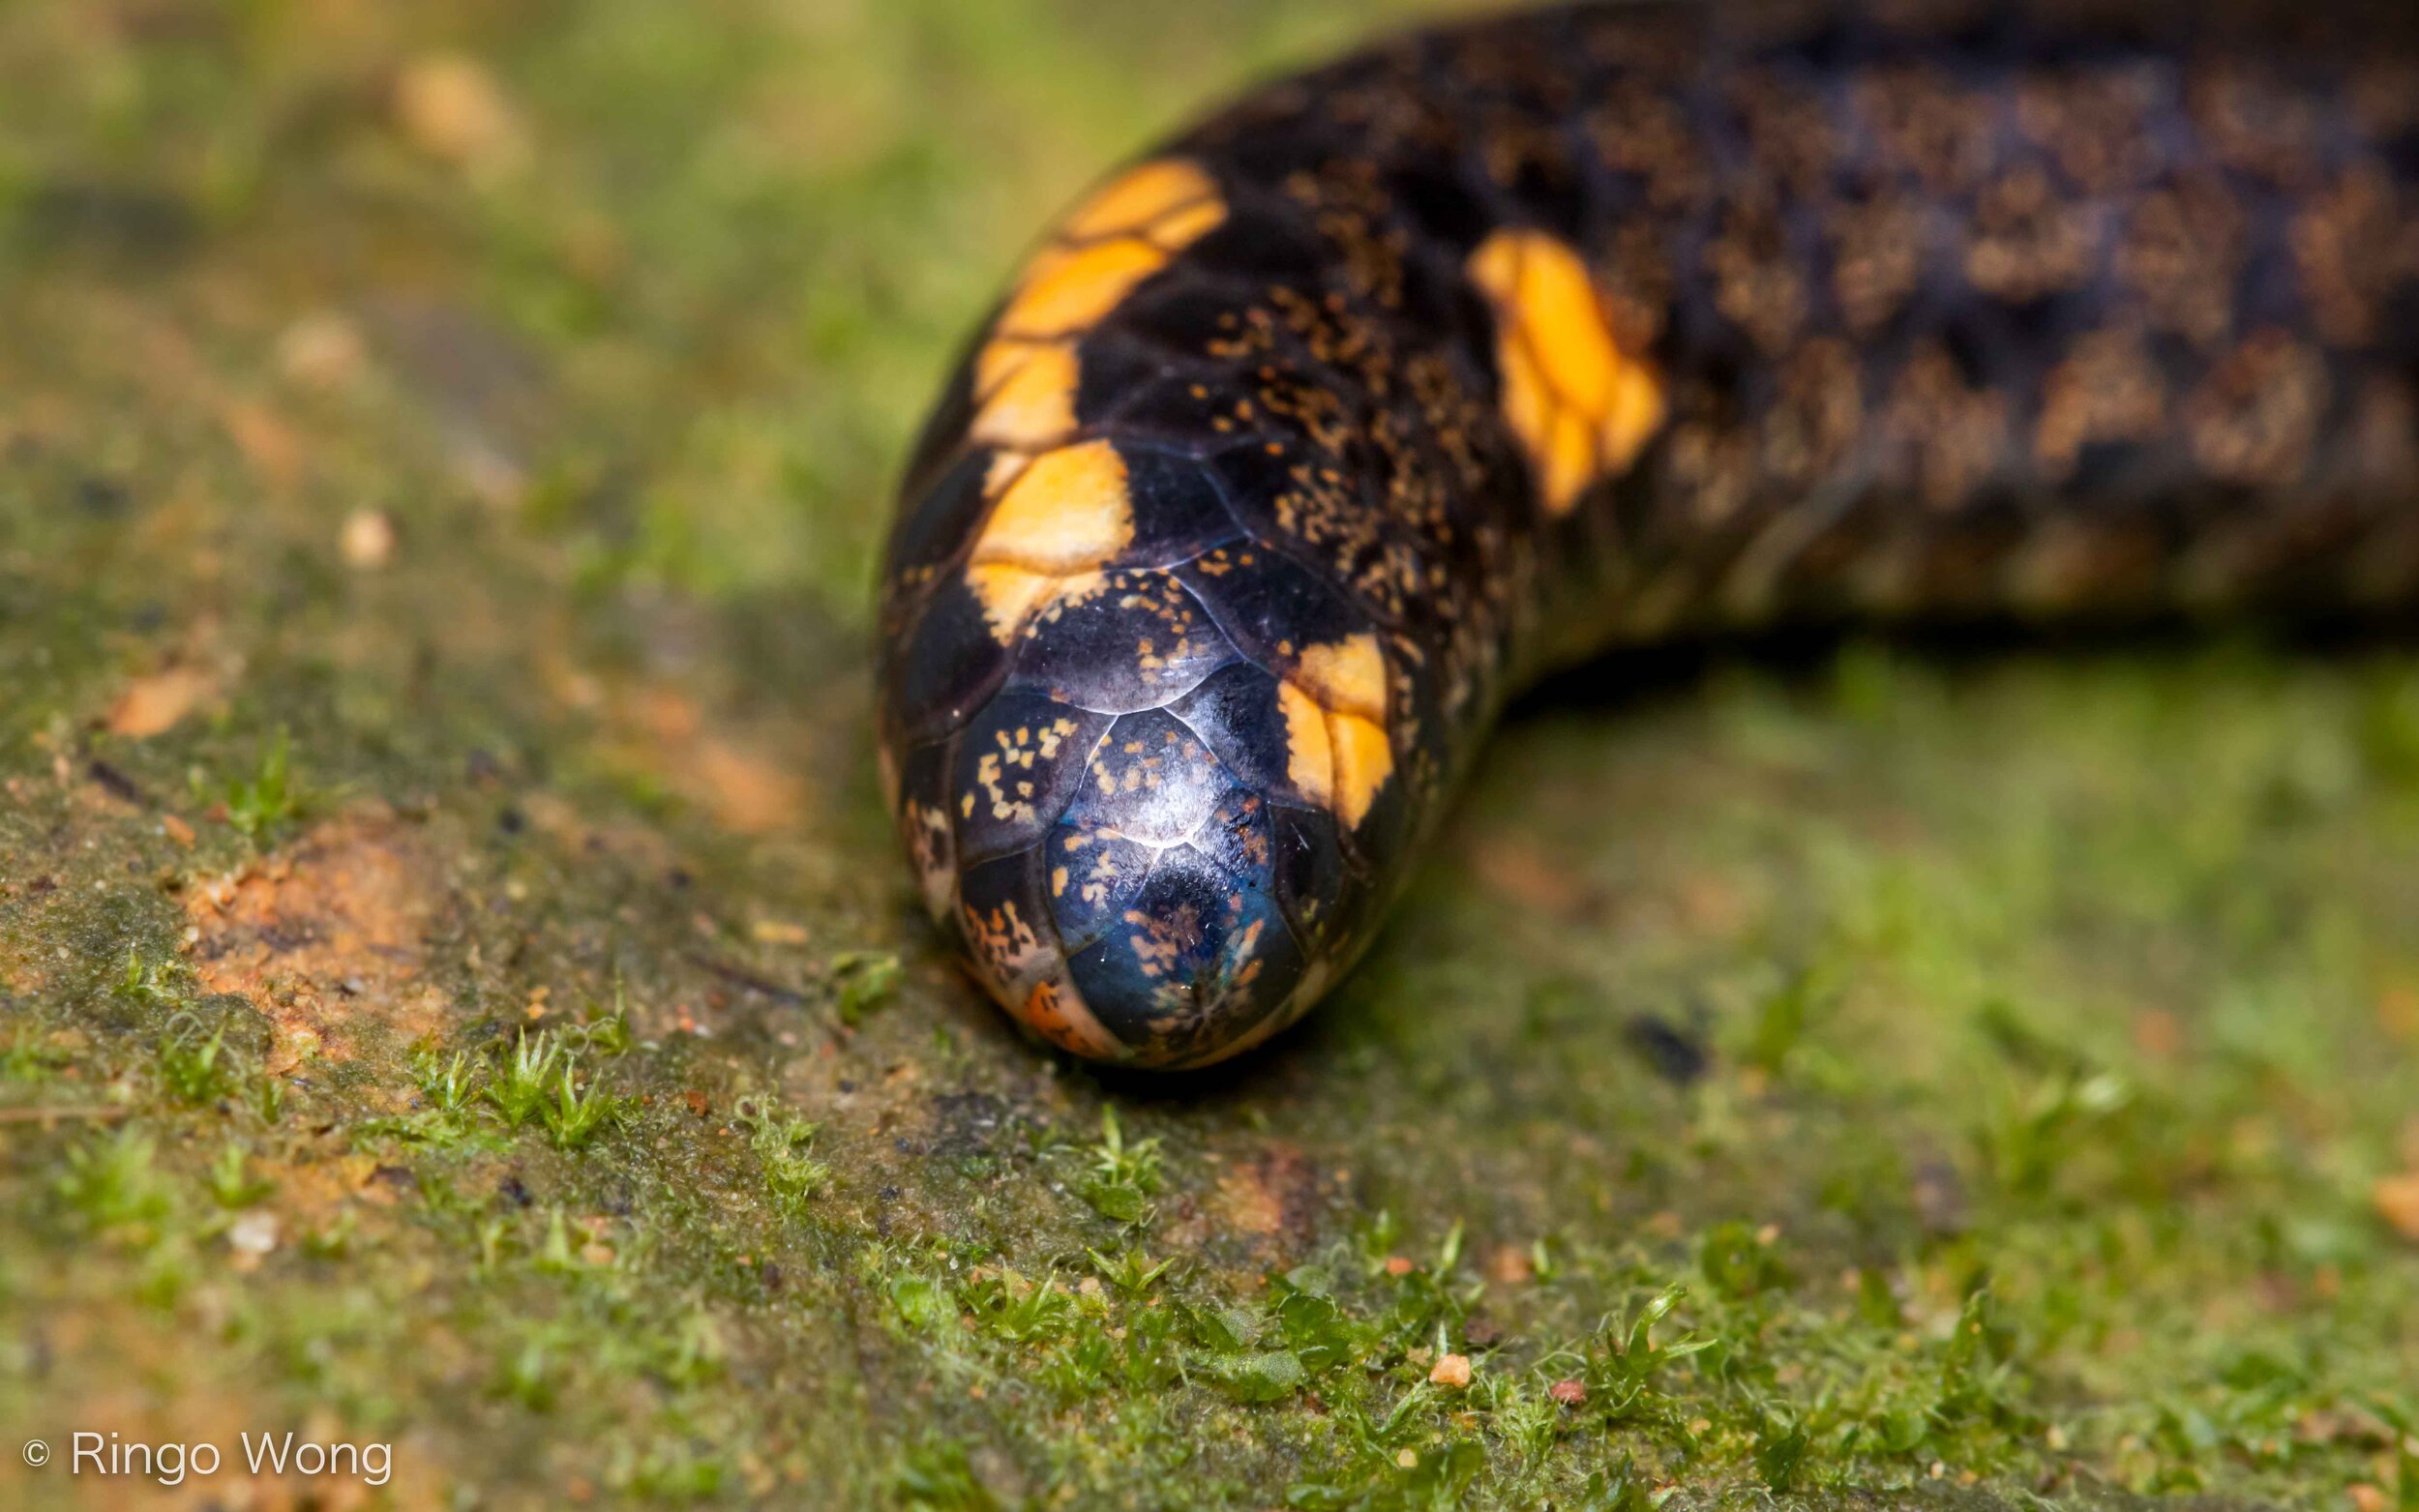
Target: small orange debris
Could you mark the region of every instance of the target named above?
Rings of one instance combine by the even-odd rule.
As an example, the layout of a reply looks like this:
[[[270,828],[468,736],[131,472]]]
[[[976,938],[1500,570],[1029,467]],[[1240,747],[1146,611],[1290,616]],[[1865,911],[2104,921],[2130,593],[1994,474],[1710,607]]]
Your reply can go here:
[[[2409,1171],[2380,1179],[2373,1188],[2372,1201],[2379,1214],[2404,1238],[2419,1243],[2419,1171]]]
[[[346,316],[329,311],[300,317],[280,335],[275,355],[282,375],[301,386],[314,389],[334,389],[353,377],[365,363],[365,344],[358,329]]]
[[[1468,1356],[1456,1353],[1449,1353],[1439,1358],[1427,1378],[1432,1383],[1451,1389],[1459,1389],[1467,1386],[1472,1379],[1472,1366]]]
[[[1555,1381],[1548,1392],[1554,1401],[1567,1407],[1575,1407],[1583,1404],[1586,1398],[1586,1389],[1583,1381],[1575,1378],[1568,1378]]]
[[[479,61],[462,55],[432,55],[406,65],[396,80],[394,106],[398,125],[412,145],[430,156],[471,168],[506,167],[525,153],[526,141],[516,112],[493,75]]]
[[[386,567],[393,558],[399,537],[392,517],[383,510],[372,508],[355,509],[343,522],[340,542],[341,554],[347,566],[360,571],[373,571]]]
[[[762,834],[794,823],[808,805],[807,789],[791,770],[779,760],[754,748],[708,735],[697,741],[687,756],[706,805],[723,824],[743,834]]]
[[[1564,865],[1544,849],[1515,840],[1504,839],[1481,845],[1472,854],[1473,868],[1489,890],[1518,906],[1555,919],[1582,918],[1599,906],[1600,901],[1582,875]]]
[[[223,406],[221,418],[230,439],[258,477],[272,489],[288,489],[298,480],[304,461],[304,443],[294,429],[268,406],[246,400],[231,400]]]
[[[2378,994],[2375,1012],[2378,1024],[2395,1039],[2408,1043],[2419,1039],[2419,982],[2404,980],[2389,984]]]
[[[2389,1502],[2385,1493],[2377,1486],[2365,1482],[2355,1484],[2348,1488],[2348,1495],[2357,1512],[2386,1512]]]
[[[2163,1060],[2172,1059],[2183,1051],[2185,1043],[2184,1026],[2174,1014],[2162,1009],[2148,1009],[2136,1015],[2132,1023],[2132,1036],[2137,1049],[2150,1057]]]
[[[130,738],[147,738],[168,731],[217,690],[213,678],[195,667],[177,667],[134,681],[120,697],[107,715],[106,726],[111,733]]]
[[[1396,1255],[1389,1257],[1385,1262],[1385,1271],[1390,1276],[1398,1278],[1410,1274],[1415,1268],[1414,1263],[1406,1257]]]

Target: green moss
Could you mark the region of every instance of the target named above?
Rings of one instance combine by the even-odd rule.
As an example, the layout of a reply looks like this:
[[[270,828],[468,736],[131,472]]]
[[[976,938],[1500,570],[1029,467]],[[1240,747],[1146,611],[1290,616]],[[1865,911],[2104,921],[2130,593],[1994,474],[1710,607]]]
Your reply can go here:
[[[750,1131],[750,1144],[762,1164],[763,1184],[777,1213],[793,1221],[807,1217],[810,1200],[830,1181],[830,1168],[810,1156],[818,1125],[781,1112],[778,1108],[762,1101],[744,1107],[736,1115]]]
[[[561,1053],[561,1046],[544,1031],[532,1036],[524,1030],[517,1039],[509,1055],[498,1062],[493,1075],[483,1089],[486,1097],[509,1128],[518,1128],[547,1112],[550,1082]]]
[[[1083,1177],[1077,1190],[1099,1215],[1123,1223],[1140,1224],[1150,1217],[1149,1200],[1162,1185],[1159,1141],[1148,1138],[1128,1145],[1113,1105],[1103,1110],[1101,1139],[1090,1154],[1089,1172]]]
[[[254,774],[226,783],[223,800],[227,822],[240,834],[258,845],[267,844],[304,814],[309,795],[295,783],[290,768],[290,742],[288,733],[282,726],[266,744]]]

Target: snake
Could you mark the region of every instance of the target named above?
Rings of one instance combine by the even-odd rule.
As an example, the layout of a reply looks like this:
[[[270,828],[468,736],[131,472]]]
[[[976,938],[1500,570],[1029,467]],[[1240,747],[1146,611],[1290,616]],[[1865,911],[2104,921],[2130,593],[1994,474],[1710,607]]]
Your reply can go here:
[[[971,978],[1031,1034],[1082,1059],[1176,1071],[1238,1055],[1297,1023],[1365,953],[1513,693],[1610,648],[1701,637],[1978,620],[2110,622],[2244,612],[2393,612],[2419,592],[2419,7],[2220,0],[2155,11],[2096,0],[1786,0],[1694,5],[1639,0],[1505,14],[1412,31],[1247,93],[1100,180],[1046,230],[965,347],[904,467],[876,606],[877,764],[919,893]]]

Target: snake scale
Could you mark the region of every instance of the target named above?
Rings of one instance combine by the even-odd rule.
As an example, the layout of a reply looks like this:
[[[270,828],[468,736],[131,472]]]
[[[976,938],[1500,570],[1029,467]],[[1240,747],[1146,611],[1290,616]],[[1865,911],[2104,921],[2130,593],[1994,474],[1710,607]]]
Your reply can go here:
[[[1056,223],[975,336],[908,464],[882,581],[879,709],[882,777],[926,902],[980,984],[1030,1030],[1078,1056],[1153,1067],[1200,1066],[1262,1042],[1301,1016],[1363,951],[1508,695],[1545,669],[1619,643],[1751,627],[1991,616],[2123,617],[2257,606],[2396,607],[2419,598],[2419,63],[2410,6],[2016,4],[1941,0],[1685,6],[1648,2],[1531,12],[1417,32],[1250,95],[1102,182]]]

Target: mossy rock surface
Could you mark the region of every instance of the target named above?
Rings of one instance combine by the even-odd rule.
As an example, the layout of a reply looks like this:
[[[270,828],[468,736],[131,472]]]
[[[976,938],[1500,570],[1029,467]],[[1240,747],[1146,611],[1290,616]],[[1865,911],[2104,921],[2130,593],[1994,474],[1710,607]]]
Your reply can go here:
[[[1301,1031],[1239,1067],[1184,1081],[1108,1080],[1027,1045],[955,975],[919,918],[872,781],[864,634],[887,473],[953,343],[1043,215],[1100,167],[1239,82],[1389,20],[1389,5],[1094,7],[1029,1],[521,5],[42,0],[0,9],[0,1395],[9,1434],[55,1445],[42,1469],[0,1444],[0,1504],[116,1507],[146,1483],[65,1472],[71,1433],[219,1445],[226,1463],[163,1503],[500,1508],[643,1502],[866,1507],[2419,1506],[2419,658],[2392,637],[1743,648],[1607,663],[1524,704],[1372,959]],[[249,1475],[239,1434],[392,1444],[388,1483]]]

